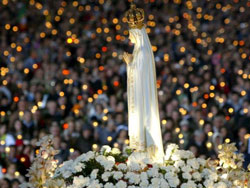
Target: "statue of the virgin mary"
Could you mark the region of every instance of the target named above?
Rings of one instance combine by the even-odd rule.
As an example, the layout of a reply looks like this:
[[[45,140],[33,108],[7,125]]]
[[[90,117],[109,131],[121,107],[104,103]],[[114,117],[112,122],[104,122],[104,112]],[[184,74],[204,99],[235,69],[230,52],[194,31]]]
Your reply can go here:
[[[158,106],[158,98],[156,84],[156,78],[155,63],[151,45],[144,24],[144,12],[142,9],[138,8],[132,3],[130,9],[126,12],[125,16],[129,25],[129,38],[132,43],[134,43],[134,47],[133,54],[123,53],[124,60],[127,64],[127,84],[128,106],[128,121],[129,133],[130,147],[140,152],[146,152],[153,161],[162,162],[164,154],[163,149]]]

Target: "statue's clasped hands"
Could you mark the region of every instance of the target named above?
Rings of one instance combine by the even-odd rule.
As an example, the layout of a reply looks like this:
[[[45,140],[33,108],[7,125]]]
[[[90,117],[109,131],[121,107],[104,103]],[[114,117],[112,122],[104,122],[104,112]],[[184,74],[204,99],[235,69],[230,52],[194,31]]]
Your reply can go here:
[[[123,59],[126,63],[127,65],[132,62],[133,58],[133,55],[126,52],[124,52],[123,55]]]

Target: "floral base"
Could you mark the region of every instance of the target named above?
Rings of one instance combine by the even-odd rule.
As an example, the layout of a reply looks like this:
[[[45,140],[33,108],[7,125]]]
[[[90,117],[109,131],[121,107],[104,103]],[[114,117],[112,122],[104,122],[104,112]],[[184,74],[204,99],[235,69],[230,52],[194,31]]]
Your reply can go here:
[[[100,152],[95,152],[91,151],[80,156],[74,161],[70,160],[65,162],[57,167],[54,166],[53,160],[54,150],[42,150],[45,148],[53,147],[43,143],[42,142],[40,152],[36,160],[33,164],[29,172],[30,181],[20,187],[24,187],[71,188],[127,188],[134,188],[138,187],[143,188],[172,188],[176,187],[181,188],[205,188],[250,187],[250,172],[242,168],[243,158],[241,154],[235,154],[236,148],[233,144],[224,144],[218,156],[218,161],[205,160],[200,158],[195,158],[192,152],[183,150],[179,150],[177,145],[171,144],[168,146],[163,164],[158,164],[153,162],[147,157],[146,153],[140,152],[134,152],[128,148],[123,152],[116,148],[111,149],[109,146],[103,146]],[[46,171],[44,165],[50,165],[50,171]],[[53,153],[48,153],[48,151]]]

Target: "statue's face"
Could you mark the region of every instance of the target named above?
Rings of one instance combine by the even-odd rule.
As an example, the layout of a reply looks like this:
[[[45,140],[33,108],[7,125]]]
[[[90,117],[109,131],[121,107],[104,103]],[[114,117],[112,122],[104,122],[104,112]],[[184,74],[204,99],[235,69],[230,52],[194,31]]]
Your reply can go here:
[[[129,32],[129,33],[129,38],[131,42],[132,43],[136,43],[136,40],[134,35],[130,33],[132,32]]]

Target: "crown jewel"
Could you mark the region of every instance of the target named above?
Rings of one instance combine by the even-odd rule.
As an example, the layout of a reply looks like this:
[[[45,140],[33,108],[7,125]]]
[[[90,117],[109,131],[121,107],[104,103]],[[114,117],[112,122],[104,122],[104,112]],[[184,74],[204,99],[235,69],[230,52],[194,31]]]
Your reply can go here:
[[[140,8],[136,8],[136,5],[133,3],[131,3],[130,8],[125,14],[126,21],[127,21],[130,28],[133,29],[138,28],[136,29],[141,29],[144,25],[143,20],[144,22],[144,10]]]

